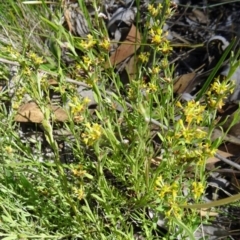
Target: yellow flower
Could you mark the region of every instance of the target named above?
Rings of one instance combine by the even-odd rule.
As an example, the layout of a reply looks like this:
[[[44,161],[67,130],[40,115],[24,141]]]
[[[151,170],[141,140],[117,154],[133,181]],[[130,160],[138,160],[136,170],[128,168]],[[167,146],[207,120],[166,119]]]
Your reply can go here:
[[[224,100],[229,93],[233,93],[234,87],[234,82],[225,80],[221,82],[220,81],[219,79],[216,79],[214,83],[211,86],[208,92],[207,93],[208,99],[208,103],[210,107],[220,109],[224,106]]]
[[[28,53],[28,57],[32,60],[33,64],[38,65],[42,64],[43,62],[43,57],[40,57],[35,53],[31,51]]]
[[[200,182],[193,182],[192,185],[192,190],[194,198],[197,199],[204,193],[204,187],[202,183]]]
[[[79,200],[82,200],[84,197],[85,196],[83,187],[82,186],[79,188],[74,187],[73,190],[75,194]]]
[[[170,206],[171,206],[169,211],[166,212],[166,215],[169,219],[171,216],[171,215],[175,216],[177,218],[181,219],[181,217],[182,209],[174,202],[170,202]]]
[[[161,43],[163,39],[162,38],[162,29],[158,27],[156,28],[157,27],[150,29],[150,34],[152,38],[151,42],[156,44],[159,45]]]
[[[152,68],[152,73],[154,74],[158,74],[160,71],[160,67],[158,66],[156,66]]]
[[[86,128],[85,132],[82,134],[83,140],[85,144],[90,146],[91,145],[97,140],[101,137],[102,133],[102,129],[100,125],[96,123],[92,124],[92,126],[91,127],[90,123],[87,123],[85,124]]]
[[[83,61],[85,65],[87,68],[92,64],[92,60],[87,56],[83,56]]]
[[[11,155],[13,152],[13,150],[11,146],[7,146],[6,145],[5,150],[8,155]]]
[[[194,100],[190,100],[192,101],[188,101],[187,105],[184,109],[183,107],[184,115],[186,116],[186,120],[189,124],[190,123],[193,121],[197,121],[195,122],[200,123],[203,119],[203,113],[205,109],[205,106],[201,106],[199,101],[195,102]]]
[[[218,78],[212,85],[211,88],[212,92],[213,91],[219,95],[223,95],[229,92],[233,93],[233,81],[228,82],[226,81],[220,82]]]
[[[177,101],[176,106],[180,108],[184,108],[183,107],[180,101]]]
[[[80,45],[82,48],[87,49],[93,48],[96,43],[96,41],[94,40],[92,35],[88,34],[87,36],[87,40],[83,41],[85,40],[81,40]]]
[[[72,172],[74,176],[83,178],[86,173],[86,172],[87,171],[83,170],[83,166],[82,165],[78,165],[76,168],[72,169]]]
[[[153,43],[160,44],[162,41],[162,37],[159,35],[154,35],[152,38],[151,42]]]
[[[155,84],[151,83],[149,83],[146,91],[147,93],[152,92],[156,92],[157,90],[157,86]]]
[[[150,54],[147,52],[143,52],[145,53],[140,53],[138,57],[138,58],[142,63],[147,62],[148,62],[149,56]]]
[[[159,3],[157,7],[155,7],[151,4],[148,5],[148,10],[151,15],[151,16],[156,17],[160,12],[162,8],[163,7],[161,3]]]
[[[208,101],[210,107],[218,109],[222,109],[222,108],[225,104],[223,100],[223,98],[215,99],[213,98],[215,97],[210,97],[210,99]]]
[[[153,16],[156,16],[158,14],[158,10],[155,8],[153,8],[155,7],[151,4],[148,5],[148,9],[149,13]]]
[[[171,192],[171,186],[167,185],[164,185],[161,189],[159,194],[160,198],[163,198],[166,194],[167,193]]]
[[[162,176],[161,175],[156,179],[155,184],[157,187],[162,187],[164,185]]]
[[[201,139],[205,138],[207,134],[208,133],[198,128],[195,130],[196,134],[197,137],[195,138]]]
[[[195,139],[195,134],[191,129],[185,128],[182,132],[182,134],[186,143],[189,144]]]
[[[32,72],[29,67],[24,67],[23,71],[22,71],[24,75],[30,76]]]
[[[161,47],[158,48],[158,50],[162,52],[164,54],[166,54],[170,52],[171,50],[172,52],[172,47],[170,46],[169,41],[167,41],[165,40]]]
[[[12,104],[12,108],[15,110],[17,110],[20,106],[20,102],[15,102]]]
[[[129,88],[127,94],[130,99],[132,99],[134,96],[134,90],[131,88]]]
[[[204,143],[206,144],[202,144],[201,147],[204,154],[208,156],[206,157],[211,157],[215,155],[217,151],[217,149],[213,148],[210,147],[212,146],[208,143]]]
[[[83,100],[83,103],[87,105],[90,101],[91,103],[91,100],[87,97],[86,96]]]
[[[14,49],[10,46],[7,46],[6,49],[7,52],[11,54],[9,55],[14,59],[19,59],[20,55],[20,53],[19,53]]]
[[[169,66],[169,62],[168,62],[167,58],[163,58],[165,59],[161,60],[161,67],[163,68],[167,68]]]
[[[81,115],[81,114],[89,102],[90,100],[88,98],[84,98],[82,101],[77,97],[76,96],[72,98],[70,104],[69,102],[69,106],[71,110],[71,112],[74,116],[75,117]]]
[[[110,40],[108,39],[104,39],[99,45],[104,49],[106,50],[110,50]]]

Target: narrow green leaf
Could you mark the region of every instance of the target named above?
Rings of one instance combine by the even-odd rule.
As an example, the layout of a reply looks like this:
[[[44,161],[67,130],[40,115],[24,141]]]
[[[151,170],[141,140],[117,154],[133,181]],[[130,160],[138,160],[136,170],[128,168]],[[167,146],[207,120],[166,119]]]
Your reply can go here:
[[[195,240],[195,238],[192,232],[184,223],[179,220],[180,219],[175,218],[174,221],[185,230],[186,234],[187,233],[190,240]]]
[[[234,39],[229,45],[226,49],[225,52],[224,52],[216,66],[215,66],[213,70],[207,79],[205,83],[202,88],[198,94],[196,98],[196,102],[197,101],[204,95],[212,81],[215,76],[217,72],[220,68],[225,60],[227,56],[233,47],[236,41],[236,39]]]

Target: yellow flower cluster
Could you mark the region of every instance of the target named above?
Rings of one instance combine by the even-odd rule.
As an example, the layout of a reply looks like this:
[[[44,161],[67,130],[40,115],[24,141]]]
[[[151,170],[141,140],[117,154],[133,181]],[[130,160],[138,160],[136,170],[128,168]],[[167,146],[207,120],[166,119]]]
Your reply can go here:
[[[179,207],[177,203],[170,201],[169,202],[170,207],[169,209],[166,213],[166,215],[169,219],[172,215],[179,219],[181,219],[183,215],[183,211],[182,208]]]
[[[95,41],[97,40],[94,40],[92,35],[88,34],[87,37],[87,39],[85,40],[81,40],[80,44],[79,45],[84,49],[90,49],[94,47],[97,42]]]
[[[90,123],[86,123],[85,125],[86,129],[84,133],[82,135],[83,141],[86,145],[90,146],[94,144],[94,142],[95,142],[101,137],[102,133],[102,129],[100,125],[96,123],[95,123],[91,125]]]
[[[148,10],[151,16],[154,17],[155,17],[159,14],[160,14],[163,7],[161,3],[159,3],[155,8],[153,4],[149,4],[148,6]]]
[[[13,150],[11,146],[6,146],[4,149],[5,151],[8,155],[12,155],[13,151]]]
[[[161,46],[158,47],[158,51],[160,51],[164,54],[167,54],[171,52],[172,51],[172,47],[170,46],[170,42],[166,40],[165,39]]]
[[[206,137],[207,133],[200,129],[192,126],[185,126],[182,119],[181,119],[177,121],[176,129],[175,138],[178,139],[181,137],[183,137],[185,141],[185,143],[189,144],[193,142],[196,139],[204,139],[202,138]]]
[[[227,81],[225,80],[221,82],[217,78],[214,83],[211,86],[208,92],[207,93],[208,99],[208,103],[210,107],[218,109],[222,109],[222,108],[224,105],[224,101],[230,93],[233,93],[234,87],[234,82],[232,81]]]
[[[158,90],[157,85],[154,85],[156,84],[149,82],[151,83],[148,83],[146,91],[146,93],[153,93],[157,91]]]
[[[43,63],[43,57],[40,57],[35,53],[31,51],[27,54],[27,55],[30,59],[34,65],[39,65]]]
[[[150,53],[148,52],[141,52],[138,57],[139,60],[143,63],[147,63],[148,62]]]
[[[27,76],[31,76],[32,72],[32,71],[28,66],[24,66],[24,68],[22,70],[22,74]]]
[[[150,41],[153,43],[157,45],[161,44],[164,40],[162,36],[163,31],[162,30],[160,27],[152,27],[149,32],[150,35],[152,40]]]
[[[163,69],[169,67],[169,63],[167,58],[165,58],[161,60],[161,66]]]
[[[24,96],[27,92],[26,88],[22,87],[20,87],[16,90],[15,95],[12,101],[12,106],[13,110],[17,110],[20,106],[22,102],[22,100],[24,97]]]
[[[170,207],[168,207],[169,210],[167,211],[166,216],[169,217],[172,215],[177,216],[175,217],[181,218],[181,211],[182,211],[180,207],[178,207],[178,205],[176,201],[177,200],[177,196],[179,189],[179,185],[176,181],[171,184],[168,184],[163,181],[163,177],[161,176],[159,176],[155,182],[155,188],[158,193],[160,199],[161,199],[165,198],[167,202],[169,202]]]
[[[167,142],[166,148],[171,148],[172,152],[171,159],[172,164],[176,163],[177,164],[187,162],[193,162],[199,165],[205,164],[205,159],[211,157],[215,154],[216,150],[210,145],[207,137],[208,133],[202,129],[197,126],[193,125],[185,125],[182,119],[179,119],[176,123],[175,127],[175,131],[171,132],[171,131],[168,132],[168,136],[166,136],[166,144]],[[169,150],[168,153],[169,156]]]
[[[129,99],[133,99],[132,100],[136,98],[138,93],[144,91],[146,91],[148,88],[148,86],[143,79],[139,80],[132,80],[129,88],[128,89],[128,95]]]
[[[72,168],[72,171],[73,175],[77,177],[83,178],[85,176],[86,172],[87,171],[83,170],[83,166],[81,165],[76,166],[73,170]]]
[[[158,66],[153,66],[151,70],[151,73],[157,75],[155,74],[159,74],[160,70],[160,67]]]
[[[163,178],[162,176],[159,176],[155,182],[156,189],[159,193],[159,197],[162,198],[167,197],[169,200],[169,198],[174,201],[176,200],[177,194],[179,187],[179,186],[177,182],[175,182],[171,185],[164,183]]]
[[[15,49],[14,50],[12,46],[8,46],[2,51],[5,51],[11,55],[9,56],[13,59],[15,59],[19,60],[19,59],[21,56],[19,52],[18,53]]]
[[[192,101],[188,101],[186,106],[183,107],[181,103],[179,102],[178,101],[176,105],[182,109],[186,118],[186,122],[189,124],[196,122],[198,124],[202,122],[206,106],[202,106],[199,101],[195,102],[195,100],[190,100]]]
[[[83,62],[86,68],[89,68],[91,66],[92,62],[92,60],[88,57],[90,56],[83,56]]]
[[[193,182],[192,185],[192,192],[195,199],[199,199],[204,192],[204,187],[202,183],[200,182]]]
[[[172,47],[170,46],[170,42],[168,41],[166,37],[168,33],[163,31],[157,20],[152,27],[151,25],[150,31],[149,29],[149,34],[151,38],[151,43],[152,43],[157,46],[156,49],[158,51],[162,53],[163,54],[167,54],[171,52],[172,51]]]
[[[83,186],[79,186],[81,187],[79,188],[74,187],[73,190],[74,193],[79,200],[82,200],[85,196],[85,195],[84,191]]]
[[[106,40],[106,38],[98,45],[105,50],[109,51],[111,46],[110,43],[110,41],[108,37]]]
[[[84,98],[82,101],[77,97],[76,96],[72,98],[69,103],[69,106],[71,110],[70,110],[73,115],[74,119],[74,121],[79,122],[80,122],[84,119],[83,118],[82,114],[90,100],[89,98]]]
[[[180,219],[183,215],[183,209],[179,207],[179,206],[181,199],[177,199],[178,193],[180,190],[181,192],[181,188],[178,183],[179,182],[175,181],[171,184],[167,183],[164,182],[162,174],[156,179],[155,184],[155,189],[160,199],[166,201],[164,202],[168,202],[167,210],[165,213],[168,218],[172,216],[174,216]],[[191,190],[192,190],[190,193],[193,198],[197,200],[201,197],[204,192],[205,189],[203,183],[194,181],[191,186]],[[182,195],[182,194],[183,193],[179,194]]]

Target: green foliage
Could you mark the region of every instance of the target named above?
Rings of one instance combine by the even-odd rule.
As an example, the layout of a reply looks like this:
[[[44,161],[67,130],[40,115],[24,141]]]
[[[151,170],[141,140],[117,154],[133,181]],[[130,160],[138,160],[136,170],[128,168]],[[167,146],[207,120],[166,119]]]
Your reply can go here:
[[[1,51],[0,56],[19,68],[16,78],[20,79],[14,97],[10,98],[7,91],[0,93],[0,162],[0,236],[7,239],[134,239],[134,234],[138,233],[146,239],[159,239],[161,234],[157,229],[158,214],[164,214],[169,232],[165,237],[169,239],[180,235],[194,240],[193,233],[201,219],[194,210],[188,211],[184,208],[189,200],[201,202],[206,184],[205,165],[206,159],[214,154],[217,146],[212,144],[210,132],[203,132],[203,127],[214,128],[216,111],[223,99],[216,91],[222,86],[217,80],[215,85],[211,85],[215,73],[231,49],[231,44],[213,73],[198,96],[201,101],[179,102],[173,97],[173,67],[168,64],[168,57],[172,49],[162,29],[165,20],[173,13],[167,0],[157,6],[149,5],[148,20],[154,23],[142,33],[141,51],[143,55],[139,59],[136,74],[126,90],[120,81],[117,73],[111,68],[106,70],[105,65],[109,60],[107,47],[109,43],[106,37],[106,30],[89,26],[93,31],[85,38],[80,39],[71,35],[61,24],[62,7],[57,3],[53,14],[44,0],[39,4],[31,5],[12,0],[5,3],[0,3],[1,19],[0,47]],[[32,138],[25,142],[20,136],[20,126],[13,120],[26,95],[33,101],[37,103],[43,114],[43,120],[34,127],[41,128],[42,137],[46,140],[45,145],[37,139]],[[53,123],[49,95],[50,89],[59,93],[69,120],[62,124]],[[87,107],[88,100],[79,96],[75,85],[66,80],[66,76],[85,83],[91,88],[98,106],[93,115]],[[63,163],[60,146],[63,140],[71,151],[72,163]],[[63,63],[63,46],[67,47],[74,62],[70,67]],[[59,140],[55,135],[55,130],[60,130],[61,126],[69,135],[64,136]],[[8,68],[2,65],[1,80],[8,81]],[[232,89],[227,79],[221,83],[225,86],[224,93],[228,94]],[[51,156],[42,156],[42,150],[47,146],[51,148]],[[51,86],[48,81],[53,78],[58,81],[58,86]],[[103,19],[96,18],[96,26],[104,26]],[[144,53],[145,46],[150,47],[151,56]],[[214,106],[209,103],[213,94],[216,98]],[[152,219],[146,213],[150,210],[156,214]],[[161,147],[156,147],[152,142],[157,138]],[[191,179],[186,173],[189,168],[193,169]],[[109,85],[114,86],[114,93],[109,93]],[[149,57],[152,61],[151,67],[146,64]],[[79,1],[86,14],[84,1]],[[183,195],[183,188],[192,190]],[[165,74],[159,78],[160,69]],[[145,77],[149,79],[148,83],[144,82]],[[207,90],[213,93],[206,95]]]

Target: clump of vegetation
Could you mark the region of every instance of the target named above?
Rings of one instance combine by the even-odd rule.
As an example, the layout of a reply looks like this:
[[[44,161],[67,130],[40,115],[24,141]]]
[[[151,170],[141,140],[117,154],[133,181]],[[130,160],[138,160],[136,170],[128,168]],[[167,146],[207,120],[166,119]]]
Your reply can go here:
[[[208,91],[202,92],[198,100],[184,101],[174,95],[173,87],[174,81],[173,76],[174,66],[168,62],[172,47],[163,28],[165,22],[175,11],[169,0],[158,4],[149,4],[146,23],[143,31],[139,50],[135,52],[136,70],[128,85],[124,86],[109,59],[110,40],[102,18],[95,17],[95,26],[89,26],[93,30],[84,38],[75,37],[61,25],[61,17],[62,5],[55,4],[53,13],[45,2],[33,6],[13,1],[6,3],[0,3],[2,32],[0,45],[2,62],[1,71],[1,80],[7,87],[2,89],[0,96],[0,133],[1,164],[0,171],[0,236],[9,239],[47,238],[52,239],[135,239],[138,234],[145,239],[154,239],[161,237],[168,239],[191,237],[201,221],[199,214],[196,210],[183,208],[187,203],[202,203],[206,185],[205,161],[214,155],[222,140],[211,141],[211,132],[216,126],[216,111],[223,106],[225,97],[232,91],[234,86],[227,78],[222,81],[216,79],[207,86]],[[22,137],[23,125],[29,123],[17,123],[15,118],[21,106],[29,102],[35,102],[43,115],[43,119],[34,125],[37,132],[41,132],[41,137],[32,136],[27,140]],[[67,116],[67,121],[59,123],[53,110],[51,95],[52,91],[60,96],[61,106]],[[93,93],[97,107],[93,110],[88,108],[90,98],[80,96],[77,83],[87,86]],[[165,220],[165,227],[161,230],[157,224],[160,213]],[[62,143],[68,148],[67,162],[63,162]],[[64,61],[65,53],[66,48],[72,61],[69,65]],[[51,150],[51,154],[43,155],[44,147],[43,140]],[[66,135],[56,136],[56,130],[67,131]],[[10,71],[14,65],[18,69],[13,77]],[[13,89],[8,86],[14,81]],[[97,5],[97,1],[93,1],[93,6]],[[84,16],[89,19],[87,11]],[[52,79],[57,85],[51,84]]]

